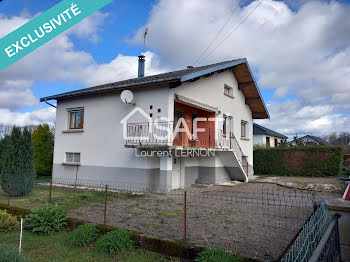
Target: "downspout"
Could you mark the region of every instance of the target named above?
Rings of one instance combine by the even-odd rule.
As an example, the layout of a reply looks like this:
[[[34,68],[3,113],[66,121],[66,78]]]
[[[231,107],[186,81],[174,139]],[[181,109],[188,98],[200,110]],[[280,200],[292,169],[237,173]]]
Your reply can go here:
[[[55,108],[56,108],[58,107],[54,105],[48,102],[47,103],[47,99],[45,99],[45,103]]]

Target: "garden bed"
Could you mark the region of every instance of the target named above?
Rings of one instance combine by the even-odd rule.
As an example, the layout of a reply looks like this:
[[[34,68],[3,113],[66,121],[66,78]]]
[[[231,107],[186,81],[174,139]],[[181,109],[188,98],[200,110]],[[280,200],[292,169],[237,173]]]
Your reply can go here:
[[[96,253],[91,247],[73,248],[69,247],[67,244],[69,237],[69,232],[62,232],[51,235],[44,235],[36,234],[25,231],[23,235],[23,251],[32,261],[39,262],[54,261],[58,262],[63,261],[75,261],[104,262],[113,261],[132,262],[136,261],[145,262],[156,262],[179,261],[179,259],[171,258],[160,255],[159,254],[143,250],[137,249],[116,255],[111,255]],[[0,242],[17,247],[19,243],[19,232],[13,232],[9,233],[0,233]]]

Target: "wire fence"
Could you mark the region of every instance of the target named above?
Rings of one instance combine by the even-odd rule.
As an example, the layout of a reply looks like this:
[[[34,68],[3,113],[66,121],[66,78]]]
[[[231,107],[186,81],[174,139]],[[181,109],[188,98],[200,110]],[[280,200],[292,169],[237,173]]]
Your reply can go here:
[[[40,208],[48,202],[56,203],[66,209],[69,216],[100,224],[105,224],[141,232],[147,235],[174,240],[184,240],[196,245],[222,249],[232,253],[268,261],[277,260],[313,212],[316,204],[320,200],[312,193],[256,183],[244,183],[234,186],[196,186],[189,188],[178,189],[135,183],[115,183],[103,181],[54,178],[50,181],[36,183],[30,193],[22,196],[12,196],[7,192],[0,190],[0,203],[30,209]]]

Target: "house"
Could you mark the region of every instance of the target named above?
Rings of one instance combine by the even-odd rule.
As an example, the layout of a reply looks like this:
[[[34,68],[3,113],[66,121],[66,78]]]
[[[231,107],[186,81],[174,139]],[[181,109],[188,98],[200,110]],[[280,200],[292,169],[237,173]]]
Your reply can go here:
[[[319,137],[310,135],[307,135],[300,138],[300,140],[306,145],[320,145],[329,146],[333,146],[332,144],[325,140]]]
[[[269,115],[246,59],[233,60],[199,67],[192,67],[182,70],[144,77],[144,56],[139,56],[139,78],[131,79],[97,86],[41,98],[40,102],[57,101],[53,174],[53,180],[65,183],[99,181],[115,185],[134,187],[143,186],[152,189],[187,187],[195,183],[216,183],[233,180],[248,181],[248,176],[253,175],[253,119],[268,119]],[[125,90],[133,95],[132,104],[120,99],[121,92]],[[176,129],[187,131],[159,137],[159,133],[170,133]],[[202,130],[197,132],[195,126]]]
[[[288,137],[272,130],[258,124],[254,123],[253,126],[253,144],[256,145],[263,146],[268,148],[272,147],[276,147],[283,141],[288,139]]]

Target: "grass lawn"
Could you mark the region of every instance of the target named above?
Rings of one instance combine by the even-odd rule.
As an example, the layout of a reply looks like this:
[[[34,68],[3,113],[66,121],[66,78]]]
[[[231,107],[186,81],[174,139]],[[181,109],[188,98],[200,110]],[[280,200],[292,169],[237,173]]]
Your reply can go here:
[[[85,191],[77,190],[60,188],[54,187],[52,191],[52,198],[53,202],[58,204],[61,207],[67,209],[65,210],[75,209],[87,204],[96,203],[103,203],[105,198],[104,191],[93,191],[83,190]],[[26,196],[22,197],[11,197],[10,205],[22,208],[33,210],[44,206],[49,199],[49,187],[41,186],[36,184],[31,193]],[[0,189],[0,203],[7,204],[8,202],[8,195]],[[112,200],[114,195],[110,194],[109,193],[108,200]]]
[[[132,262],[136,261],[141,262],[152,262],[181,261],[162,256],[156,253],[145,251],[140,249],[136,249],[119,255],[107,255],[95,253],[93,246],[81,248],[71,248],[67,246],[69,236],[69,232],[62,232],[51,235],[40,235],[24,231],[23,236],[23,252],[29,257],[31,261],[38,262],[44,262],[51,261],[58,262],[62,261],[69,262],[81,261],[97,262],[113,261]],[[10,233],[0,233],[0,243],[11,245],[18,247],[19,241],[19,232],[12,232]]]

